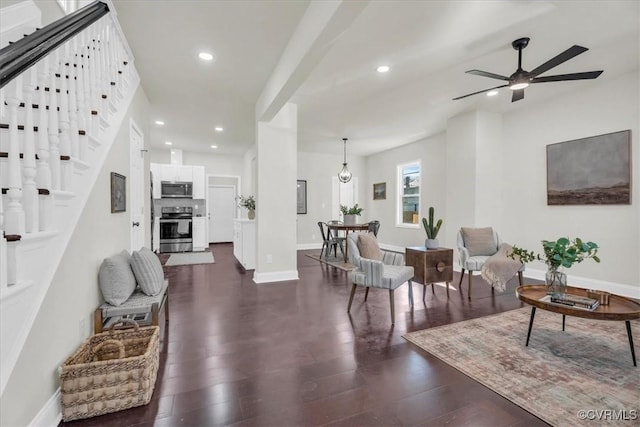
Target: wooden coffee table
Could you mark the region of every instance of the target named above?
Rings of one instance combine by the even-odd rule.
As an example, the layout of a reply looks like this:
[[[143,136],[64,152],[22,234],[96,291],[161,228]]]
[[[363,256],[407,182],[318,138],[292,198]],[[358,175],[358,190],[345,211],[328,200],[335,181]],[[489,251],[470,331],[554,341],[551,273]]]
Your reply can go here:
[[[535,314],[537,308],[561,314],[563,315],[562,330],[565,331],[565,315],[590,319],[599,320],[625,321],[632,358],[634,366],[637,366],[634,348],[630,320],[640,319],[640,301],[612,294],[609,296],[609,305],[600,305],[594,310],[586,310],[563,305],[542,301],[540,299],[546,296],[546,285],[524,285],[516,288],[516,294],[520,300],[532,306],[530,320],[527,335],[526,346],[528,346]],[[582,296],[586,296],[586,289],[574,287],[567,287],[567,293]]]

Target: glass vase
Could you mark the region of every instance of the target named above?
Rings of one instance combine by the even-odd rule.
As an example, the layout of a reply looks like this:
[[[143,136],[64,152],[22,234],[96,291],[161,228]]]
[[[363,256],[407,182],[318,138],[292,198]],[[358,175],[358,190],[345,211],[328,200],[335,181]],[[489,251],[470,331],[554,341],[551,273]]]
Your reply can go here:
[[[566,294],[567,288],[567,275],[563,272],[556,268],[549,268],[545,276],[545,281],[546,285],[547,293],[552,296],[562,296]]]

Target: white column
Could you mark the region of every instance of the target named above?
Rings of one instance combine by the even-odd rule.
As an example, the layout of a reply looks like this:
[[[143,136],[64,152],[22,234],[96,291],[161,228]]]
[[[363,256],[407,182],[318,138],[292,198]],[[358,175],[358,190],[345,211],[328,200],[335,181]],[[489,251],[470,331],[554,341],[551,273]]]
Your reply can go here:
[[[24,103],[25,107],[24,138],[22,169],[23,178],[22,193],[22,202],[25,213],[25,231],[29,233],[37,232],[39,228],[38,206],[37,201],[36,174],[34,118],[33,117],[33,100],[36,84],[37,71],[35,65],[23,74],[26,78],[26,83],[24,86]],[[38,132],[46,132],[46,129],[39,127]],[[43,105],[38,107],[45,108]]]
[[[297,105],[288,103],[276,115],[270,122],[257,122],[257,192],[256,203],[257,233],[256,264],[254,279],[256,283],[272,282],[298,279],[297,262],[297,216],[296,212],[297,194]]]

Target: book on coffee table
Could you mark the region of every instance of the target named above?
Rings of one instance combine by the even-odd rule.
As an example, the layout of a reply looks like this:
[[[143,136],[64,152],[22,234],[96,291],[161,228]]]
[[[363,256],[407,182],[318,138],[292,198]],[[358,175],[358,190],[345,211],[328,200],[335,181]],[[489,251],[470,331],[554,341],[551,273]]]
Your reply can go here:
[[[547,295],[539,300],[545,302],[549,302],[553,304],[570,306],[574,308],[587,310],[591,311],[596,309],[600,305],[599,300],[594,299],[577,295],[567,294],[561,296],[557,296]]]

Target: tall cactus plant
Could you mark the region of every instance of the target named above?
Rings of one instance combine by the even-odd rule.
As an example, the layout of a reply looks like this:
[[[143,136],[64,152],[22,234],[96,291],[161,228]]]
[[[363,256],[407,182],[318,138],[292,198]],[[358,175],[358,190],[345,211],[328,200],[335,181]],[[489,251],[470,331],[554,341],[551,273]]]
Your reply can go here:
[[[440,219],[434,225],[434,207],[429,207],[429,218],[422,218],[423,225],[427,235],[428,239],[435,239],[444,220]]]

